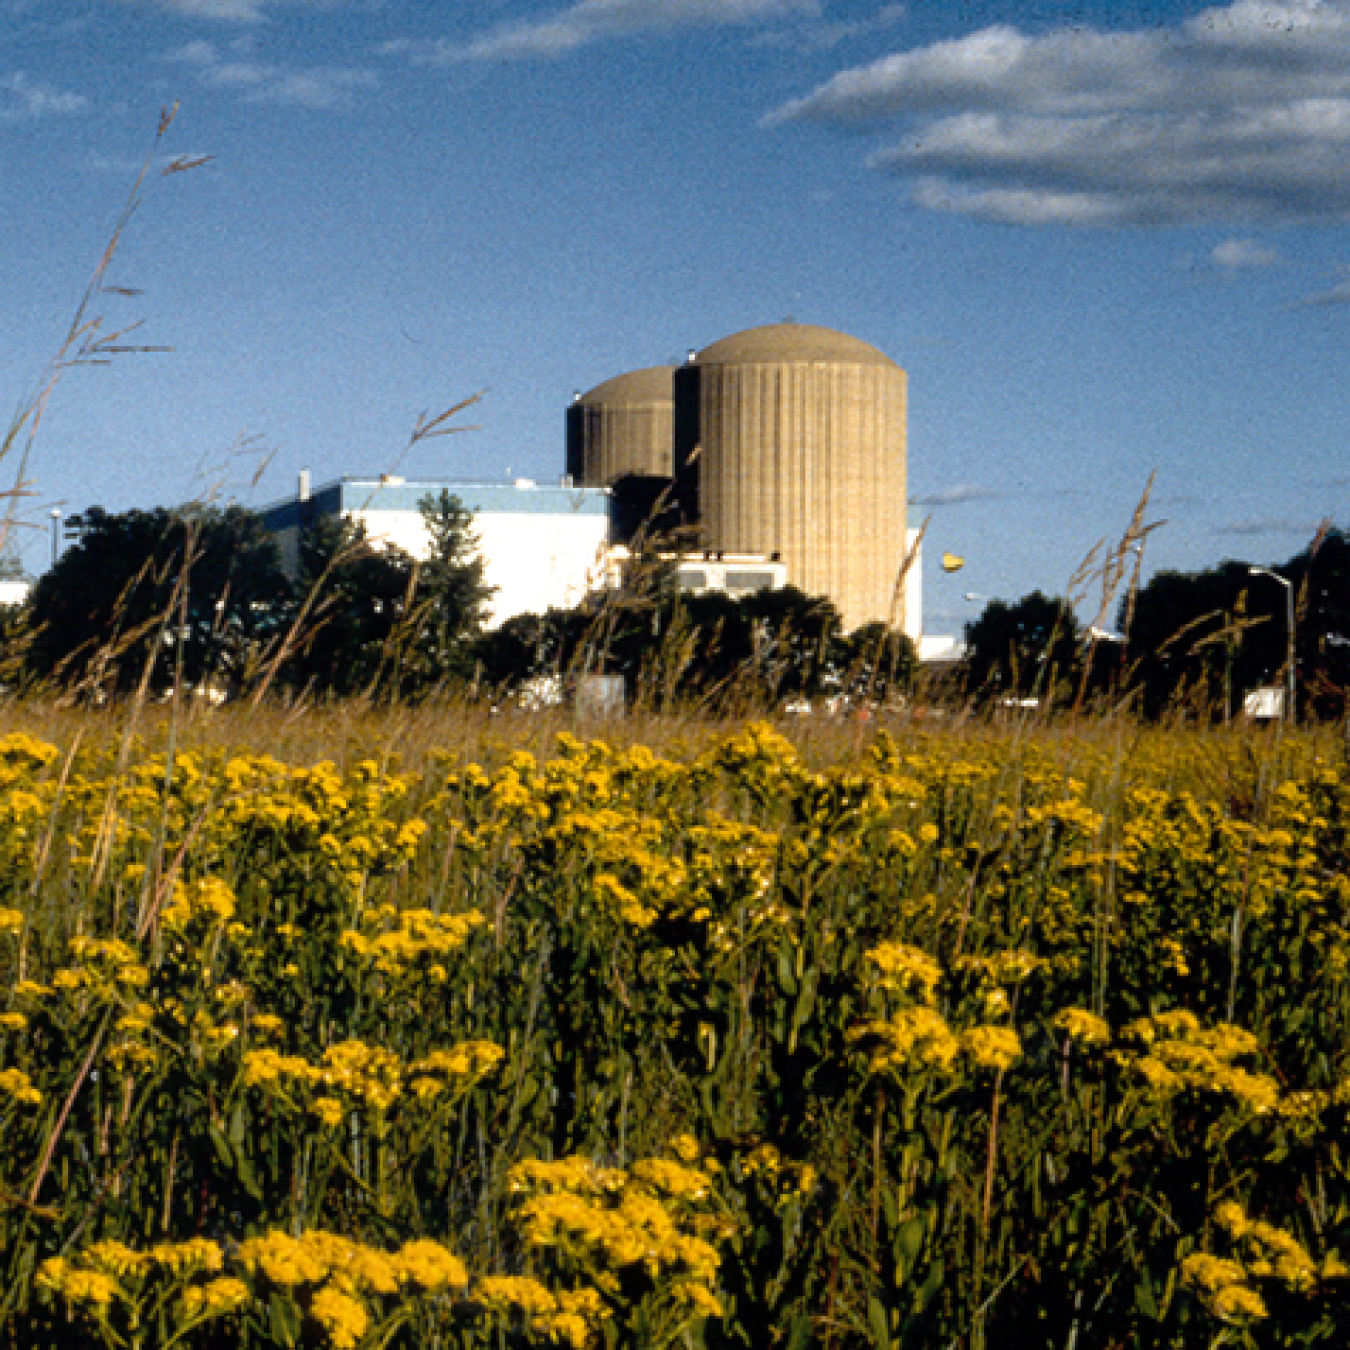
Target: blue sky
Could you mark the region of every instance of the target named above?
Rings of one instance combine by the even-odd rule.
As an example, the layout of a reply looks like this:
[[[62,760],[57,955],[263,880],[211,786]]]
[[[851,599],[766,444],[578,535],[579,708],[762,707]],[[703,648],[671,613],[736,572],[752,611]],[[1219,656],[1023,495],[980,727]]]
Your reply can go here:
[[[1282,560],[1307,544],[1320,519],[1350,516],[1350,173],[1350,0],[1239,0],[1236,4],[834,0],[483,0],[476,4],[349,0],[0,0],[1,395],[15,411],[38,388],[168,103],[180,108],[107,280],[140,294],[98,297],[106,329],[141,321],[133,340],[170,349],[67,372],[50,402],[27,468],[25,561],[44,565],[49,511],[168,504],[208,493],[258,505],[291,493],[296,473],[555,478],[562,471],[564,410],[574,391],[785,316],[841,329],[877,345],[910,372],[910,494],[928,519],[927,628],[951,633],[975,615],[963,596],[1059,592],[1096,541],[1118,536],[1156,469],[1146,569]],[[458,434],[405,448],[416,419],[483,391]],[[177,155],[213,157],[190,174],[157,174]],[[944,549],[968,559],[952,578],[935,568]]]

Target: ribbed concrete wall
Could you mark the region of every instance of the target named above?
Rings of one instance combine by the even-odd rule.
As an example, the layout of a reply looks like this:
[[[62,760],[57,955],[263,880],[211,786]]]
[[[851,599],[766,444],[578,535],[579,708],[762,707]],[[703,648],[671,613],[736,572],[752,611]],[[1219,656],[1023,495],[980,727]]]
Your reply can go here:
[[[663,366],[644,369],[608,380],[575,401],[567,411],[567,471],[579,485],[606,486],[628,474],[665,477],[672,476],[673,407],[672,368]]]
[[[894,587],[906,550],[907,389],[905,372],[873,347],[830,330],[801,325],[777,325],[740,334],[713,345],[676,374],[676,458],[681,470],[682,500],[696,509],[707,549],[782,555],[790,583],[809,593],[828,595],[839,608],[848,628],[893,617]]]

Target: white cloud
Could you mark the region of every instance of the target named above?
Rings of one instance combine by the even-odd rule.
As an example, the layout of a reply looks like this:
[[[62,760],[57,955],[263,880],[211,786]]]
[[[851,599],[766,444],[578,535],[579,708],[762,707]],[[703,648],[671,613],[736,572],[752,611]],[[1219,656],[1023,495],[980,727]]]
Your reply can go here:
[[[223,54],[215,43],[194,40],[170,53],[170,61],[194,67],[203,83],[213,88],[235,91],[250,102],[271,103],[319,109],[327,109],[350,105],[354,95],[379,84],[374,72],[357,69],[322,67],[294,70],[252,59],[252,45],[246,41],[232,44],[229,54]]]
[[[1034,36],[1000,24],[958,39],[904,51],[841,73],[767,117],[768,125],[808,122],[847,128],[899,128],[899,133],[870,157],[871,167],[912,180],[914,201],[924,208],[1019,224],[1124,225],[1227,220],[1321,222],[1350,219],[1350,176],[1343,171],[1350,151],[1350,0],[1239,0],[1228,7],[1208,9],[1177,27],[1114,32],[1080,26]]]
[[[555,58],[597,42],[634,36],[643,32],[709,26],[746,25],[803,16],[814,17],[820,13],[820,0],[582,0],[544,19],[503,24],[464,44],[440,42],[423,52],[428,59],[439,61],[543,59]]]
[[[45,116],[76,113],[87,107],[88,101],[83,96],[58,91],[45,84],[32,81],[23,71],[0,76],[0,121],[14,121]]]
[[[1251,239],[1232,238],[1216,246],[1211,255],[1212,262],[1217,266],[1230,269],[1264,268],[1275,265],[1280,259],[1276,251]]]

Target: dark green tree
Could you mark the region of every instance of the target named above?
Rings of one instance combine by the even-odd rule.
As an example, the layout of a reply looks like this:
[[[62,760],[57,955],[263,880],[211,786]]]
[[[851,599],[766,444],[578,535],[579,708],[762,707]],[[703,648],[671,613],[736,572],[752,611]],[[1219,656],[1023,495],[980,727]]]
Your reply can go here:
[[[571,611],[551,610],[544,614],[526,613],[514,615],[498,626],[481,634],[473,644],[472,657],[478,682],[490,694],[504,694],[541,675],[557,674],[560,670]]]
[[[458,498],[443,488],[438,494],[426,496],[418,503],[430,540],[427,558],[420,564],[416,594],[418,630],[415,655],[407,675],[422,687],[444,684],[447,679],[461,679],[473,673],[473,644],[482,634],[492,596],[497,590],[486,581],[486,565],[480,550],[480,540],[473,527],[473,515]]]
[[[1275,582],[1253,578],[1246,563],[1227,561],[1217,567],[1194,573],[1157,572],[1135,597],[1128,634],[1129,681],[1144,715],[1155,718],[1170,710],[1222,720],[1238,710],[1243,692],[1263,682],[1281,667],[1285,643],[1285,591]]]
[[[790,698],[837,694],[855,698],[885,696],[907,682],[913,663],[913,647],[903,636],[890,634],[883,643],[871,628],[846,639],[837,610],[829,600],[790,588],[761,591],[739,599],[718,593],[692,595],[664,588],[603,593],[570,610],[552,610],[541,616],[519,616],[481,639],[475,650],[485,684],[504,689],[544,675],[559,675],[565,684],[591,674],[622,675],[630,696],[651,706],[693,701],[714,708],[770,707]]]
[[[903,632],[877,620],[850,632],[843,641],[840,657],[845,683],[844,692],[855,702],[883,702],[892,697],[908,693],[912,689],[917,663],[917,655],[913,641]]]
[[[966,627],[968,692],[981,702],[1012,698],[1038,698],[1046,706],[1072,698],[1081,661],[1079,624],[1067,600],[1048,597],[1038,590],[1011,604],[998,600],[990,602],[978,619]]]
[[[290,592],[273,540],[256,514],[239,507],[190,506],[111,513],[95,506],[69,520],[76,539],[36,585],[29,603],[33,635],[27,657],[30,675],[66,686],[107,693],[222,684],[235,690],[246,682],[285,623]]]
[[[409,658],[411,623],[416,590],[416,562],[398,547],[375,545],[359,521],[320,516],[300,531],[297,594],[299,598],[282,673],[282,682],[294,689],[329,695],[399,692]]]
[[[1343,529],[1331,529],[1311,547],[1295,557],[1286,565],[1298,588],[1297,637],[1298,681],[1302,713],[1319,717],[1344,719],[1350,711],[1350,537]]]
[[[1288,597],[1284,587],[1270,578],[1252,574],[1249,563],[1231,560],[1195,573],[1168,571],[1155,574],[1134,599],[1128,636],[1131,679],[1144,714],[1157,717],[1170,709],[1183,709],[1194,716],[1223,718],[1239,712],[1244,695],[1255,687],[1281,682],[1288,654]],[[1342,530],[1332,529],[1307,550],[1270,569],[1291,582],[1296,600],[1295,636],[1300,713],[1328,717],[1344,716],[1350,679],[1350,542]]]

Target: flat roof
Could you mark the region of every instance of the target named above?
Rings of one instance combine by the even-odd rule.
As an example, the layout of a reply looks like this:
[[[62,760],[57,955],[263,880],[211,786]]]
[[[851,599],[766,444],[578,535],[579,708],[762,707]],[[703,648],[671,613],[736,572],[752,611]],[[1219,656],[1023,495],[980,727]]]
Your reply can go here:
[[[609,495],[604,488],[539,484],[526,478],[507,483],[448,480],[344,477],[318,486],[303,503],[295,496],[262,508],[260,512],[269,529],[280,530],[300,524],[301,514],[342,516],[354,513],[387,512],[417,513],[421,499],[447,491],[474,514],[607,516]]]

